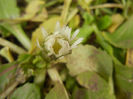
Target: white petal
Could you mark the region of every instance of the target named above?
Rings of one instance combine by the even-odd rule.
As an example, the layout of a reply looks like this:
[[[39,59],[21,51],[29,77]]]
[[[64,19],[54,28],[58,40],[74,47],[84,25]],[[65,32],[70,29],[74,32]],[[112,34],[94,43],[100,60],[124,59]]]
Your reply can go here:
[[[41,47],[39,42],[37,38],[36,43],[37,43],[37,47],[41,49],[42,51],[42,47]]]
[[[54,36],[55,35],[59,34],[59,31],[55,31],[57,32],[54,32]]]
[[[61,27],[60,29],[60,25],[59,21],[56,23],[55,32],[58,31],[60,31]]]
[[[83,41],[83,38],[80,38],[72,44],[71,48],[73,48],[77,47],[77,45]]]
[[[70,49],[70,47],[68,41],[62,39],[58,39],[59,44],[61,45],[61,49],[59,51],[59,56],[64,55],[68,53],[69,53]]]
[[[69,26],[65,26],[61,29],[63,30],[61,31],[64,36],[69,40],[70,40],[71,32],[71,28],[67,27]]]
[[[72,40],[76,37],[79,32],[79,29],[77,29],[73,34],[71,40]]]
[[[54,38],[51,38],[44,43],[45,47],[49,52],[48,54],[51,55],[51,54],[55,54],[53,48],[53,47],[55,40]]]
[[[44,37],[47,37],[48,35],[47,31],[42,27],[42,29],[41,27],[42,33]]]

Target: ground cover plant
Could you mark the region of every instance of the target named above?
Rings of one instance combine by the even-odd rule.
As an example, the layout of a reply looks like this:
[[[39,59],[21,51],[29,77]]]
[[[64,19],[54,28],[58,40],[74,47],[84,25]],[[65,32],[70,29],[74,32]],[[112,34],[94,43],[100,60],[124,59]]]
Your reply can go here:
[[[0,99],[133,99],[133,0],[0,0]]]

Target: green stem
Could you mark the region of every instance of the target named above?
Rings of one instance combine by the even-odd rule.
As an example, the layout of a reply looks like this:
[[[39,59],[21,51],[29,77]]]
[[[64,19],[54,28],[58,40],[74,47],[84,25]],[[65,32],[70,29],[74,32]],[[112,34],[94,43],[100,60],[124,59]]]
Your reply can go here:
[[[48,73],[50,77],[52,80],[52,81],[56,82],[60,82],[62,85],[62,82],[59,74],[56,68],[52,68],[48,70]]]
[[[61,16],[61,22],[64,24],[66,24],[67,18],[68,13],[70,4],[71,4],[72,0],[64,0],[64,5],[63,10]]]
[[[2,38],[0,38],[0,45],[9,47],[10,49],[18,54],[26,53],[26,51],[20,47],[19,47],[16,45]]]
[[[91,26],[93,27],[94,31],[95,35],[96,34],[98,42],[112,57],[113,54],[113,50],[112,46],[105,41],[102,35],[101,31],[99,31],[96,25]]]
[[[11,27],[13,28],[15,32],[12,32],[13,34],[18,40],[26,49],[30,49],[30,40],[29,39],[20,26],[20,25],[15,26],[17,25]]]
[[[49,2],[44,5],[45,8],[46,6],[46,8],[54,5],[59,2],[57,1],[59,0],[54,0],[50,2]]]
[[[109,81],[110,93],[111,95],[114,94],[114,86],[113,77],[111,76],[109,77]]]
[[[109,44],[105,41],[103,36],[102,35],[101,31],[99,31],[99,30],[95,24],[92,26],[94,30],[95,35],[96,34],[98,42],[110,55],[115,63],[119,64],[119,65],[123,64],[114,56],[114,51],[111,45]]]

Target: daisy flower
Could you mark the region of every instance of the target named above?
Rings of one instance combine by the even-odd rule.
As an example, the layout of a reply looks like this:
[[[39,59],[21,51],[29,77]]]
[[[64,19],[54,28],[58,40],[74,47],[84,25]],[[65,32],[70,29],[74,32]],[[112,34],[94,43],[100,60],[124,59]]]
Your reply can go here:
[[[71,28],[67,27],[69,26],[63,26],[61,29],[59,22],[57,22],[54,33],[49,35],[48,34],[45,30],[46,29],[42,28],[42,33],[45,38],[44,44],[45,48],[48,52],[48,54],[49,56],[54,55],[56,56],[54,57],[59,57],[67,54],[73,49],[71,48],[76,48],[78,44],[80,44],[82,42],[83,38],[80,38],[76,40],[76,37],[79,32],[79,29],[78,29],[74,32],[72,36],[71,35]],[[37,46],[42,49],[38,41],[37,39]]]

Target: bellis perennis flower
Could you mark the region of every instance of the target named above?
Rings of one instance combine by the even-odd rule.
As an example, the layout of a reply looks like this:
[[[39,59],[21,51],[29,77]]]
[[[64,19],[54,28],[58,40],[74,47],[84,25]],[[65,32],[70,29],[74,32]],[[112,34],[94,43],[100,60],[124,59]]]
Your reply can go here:
[[[42,28],[42,33],[45,39],[44,44],[45,49],[48,51],[48,55],[51,56],[51,55],[55,55],[55,57],[59,57],[69,53],[72,49],[73,48],[77,47],[78,44],[82,42],[83,38],[76,39],[75,37],[76,37],[79,32],[78,28],[75,32],[74,32],[72,36],[71,35],[71,28],[70,28],[67,26],[65,26],[61,28],[59,22],[57,22],[54,33],[49,35],[48,34],[45,30],[46,29]],[[38,47],[42,49],[38,41],[37,39],[37,43]]]

